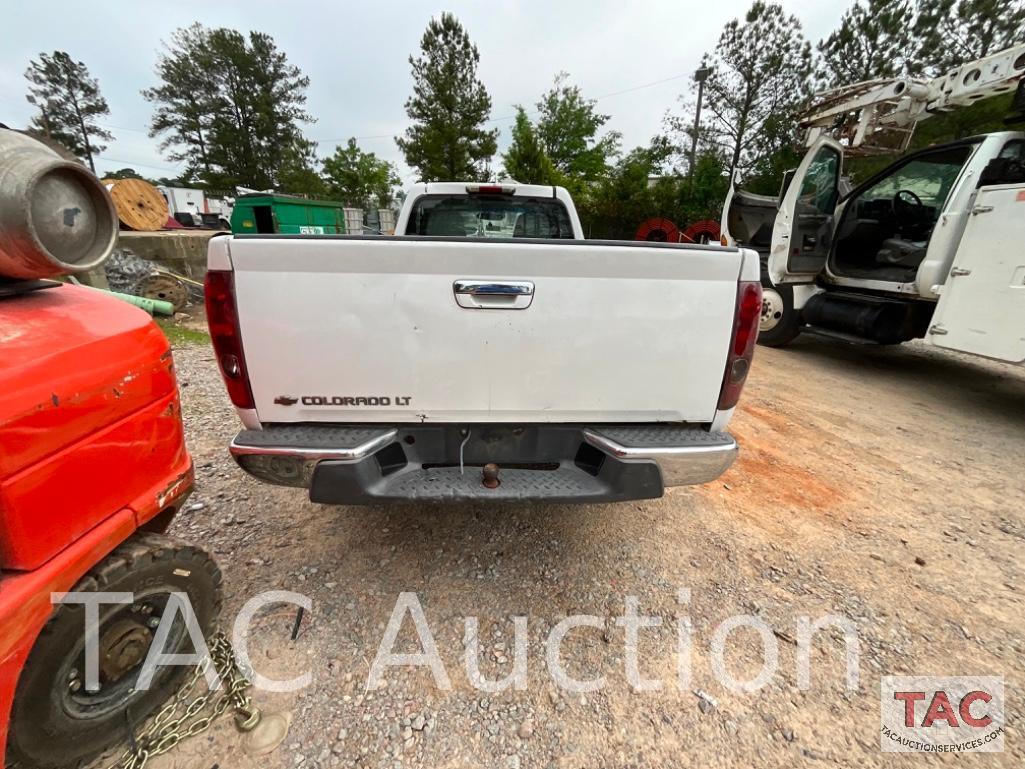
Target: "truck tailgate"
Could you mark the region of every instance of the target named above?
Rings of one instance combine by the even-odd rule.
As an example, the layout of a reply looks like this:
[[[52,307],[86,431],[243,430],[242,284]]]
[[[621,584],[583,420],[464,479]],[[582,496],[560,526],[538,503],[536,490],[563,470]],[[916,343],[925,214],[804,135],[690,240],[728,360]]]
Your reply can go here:
[[[258,417],[264,423],[323,422],[710,422],[714,416],[731,338],[742,255],[734,249],[591,241],[504,241],[453,238],[263,236],[225,238],[233,269],[242,343]],[[517,297],[481,297],[493,310],[460,306],[453,289],[457,281],[529,285],[532,293]]]

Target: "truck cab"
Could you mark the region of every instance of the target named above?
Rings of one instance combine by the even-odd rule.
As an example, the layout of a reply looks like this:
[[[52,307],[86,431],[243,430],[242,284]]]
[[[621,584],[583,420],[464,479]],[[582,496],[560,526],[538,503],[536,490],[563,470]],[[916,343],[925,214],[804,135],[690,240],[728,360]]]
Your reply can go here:
[[[890,344],[923,337],[933,344],[1013,362],[1025,361],[1020,329],[1025,328],[1025,256],[1019,246],[1025,236],[1025,180],[1021,175],[1025,157],[1025,133],[1001,132],[959,140],[908,154],[848,192],[841,193],[844,145],[823,134],[813,143],[774,207],[768,199],[733,190],[724,209],[723,230],[728,243],[756,247],[762,256],[764,296],[760,341],[768,344],[785,345],[803,330],[845,339]],[[983,296],[968,286],[987,286]],[[978,314],[981,306],[987,307],[987,319]]]

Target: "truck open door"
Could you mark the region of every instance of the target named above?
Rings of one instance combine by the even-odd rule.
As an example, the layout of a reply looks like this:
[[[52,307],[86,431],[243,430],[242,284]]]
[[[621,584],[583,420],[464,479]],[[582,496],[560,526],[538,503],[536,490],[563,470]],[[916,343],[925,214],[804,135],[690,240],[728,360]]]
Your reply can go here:
[[[778,208],[779,197],[754,194],[740,188],[735,177],[730,186],[723,208],[720,224],[722,244],[728,246],[740,246],[754,249],[758,252],[763,262],[769,253],[773,228]],[[792,175],[793,171],[788,171],[787,175]]]
[[[822,135],[808,150],[781,199],[773,230],[768,266],[770,279],[776,285],[791,283],[811,283],[824,268],[832,239],[835,209],[838,201],[843,148],[836,140]]]
[[[1025,185],[1007,184],[979,189],[953,264],[941,294],[927,338],[937,346],[1015,363],[1025,362],[1025,251],[1021,248],[1025,237]]]

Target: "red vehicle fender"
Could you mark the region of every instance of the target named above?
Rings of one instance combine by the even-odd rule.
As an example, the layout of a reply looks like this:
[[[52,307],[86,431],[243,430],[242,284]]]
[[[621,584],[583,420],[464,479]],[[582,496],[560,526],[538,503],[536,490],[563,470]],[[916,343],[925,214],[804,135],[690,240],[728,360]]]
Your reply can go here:
[[[11,709],[20,672],[39,633],[52,612],[51,593],[68,591],[94,566],[136,530],[136,514],[130,509],[125,509],[108,518],[71,546],[33,572],[7,573],[0,580],[0,748],[5,746]],[[0,749],[0,765],[3,765],[4,750]]]
[[[163,477],[131,508],[122,509],[102,522],[42,566],[30,572],[5,572],[0,575],[0,766],[4,766],[4,757],[9,719],[20,672],[40,632],[52,613],[51,594],[69,591],[86,573],[148,521],[164,510],[179,507],[192,490],[194,483],[194,473],[191,460],[186,453],[184,465],[174,469],[174,473]]]
[[[173,362],[167,340],[145,312],[101,292],[67,285],[0,300],[0,390],[4,396],[0,411],[0,587],[0,767],[5,753],[11,711],[19,676],[38,635],[53,612],[51,593],[71,590],[80,578],[142,526],[159,531],[166,527],[194,485],[192,461],[186,448]]]

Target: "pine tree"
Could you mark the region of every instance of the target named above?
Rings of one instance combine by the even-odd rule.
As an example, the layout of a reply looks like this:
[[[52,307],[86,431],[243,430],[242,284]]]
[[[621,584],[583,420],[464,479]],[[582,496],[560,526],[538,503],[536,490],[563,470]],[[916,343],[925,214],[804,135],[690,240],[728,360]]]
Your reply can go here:
[[[914,22],[914,15],[910,0],[857,0],[842,16],[839,27],[828,37],[817,44],[820,57],[818,76],[821,86],[830,88],[880,78],[891,78],[908,74],[914,69],[912,37]]]
[[[314,122],[304,108],[309,80],[298,67],[291,65],[269,35],[251,31],[248,36],[228,28],[207,29],[198,23],[177,32],[156,66],[162,84],[143,92],[144,97],[157,105],[151,124],[151,135],[165,137],[161,145],[171,160],[186,160],[208,185],[221,188],[240,186],[261,189],[289,186],[288,192],[318,194],[313,143],[304,138],[298,124]]]
[[[497,129],[485,130],[483,126],[490,116],[491,99],[477,75],[479,52],[460,22],[452,14],[443,13],[440,18],[431,20],[421,40],[421,55],[417,58],[409,57],[414,83],[413,95],[405,102],[406,113],[413,123],[396,141],[410,167],[416,168],[421,181],[456,180],[486,180],[489,170],[489,163],[497,148]]]
[[[209,134],[213,120],[215,89],[211,72],[213,63],[209,46],[210,31],[196,23],[189,27],[176,30],[157,63],[156,72],[162,81],[161,85],[142,91],[143,98],[157,105],[148,131],[151,137],[162,136],[160,148],[166,158],[173,162],[186,162],[186,168],[182,175],[187,178],[196,177],[206,180],[214,173],[209,156]]]
[[[107,147],[96,140],[110,141],[114,136],[95,123],[95,118],[109,114],[109,107],[100,92],[97,79],[92,77],[84,63],[74,61],[65,51],[55,51],[49,55],[41,53],[38,60],[32,60],[24,75],[30,82],[28,101],[40,108],[41,114],[33,118],[31,126],[34,130],[65,145],[76,156],[86,160],[91,170],[95,173],[94,156],[104,151]]]
[[[276,189],[285,193],[300,194],[315,197],[324,197],[328,195],[328,185],[317,170],[316,143],[299,136],[290,143],[282,147],[276,170]]]
[[[519,182],[529,184],[556,184],[556,172],[553,164],[541,146],[538,136],[523,107],[517,105],[515,122],[511,132],[511,142],[509,148],[502,156],[505,175]]]
[[[937,75],[968,61],[992,54],[1018,43],[1025,42],[1025,0],[919,0],[915,32],[919,42],[918,57],[930,74]]]
[[[744,170],[793,141],[795,128],[793,113],[807,97],[810,88],[811,48],[804,38],[799,20],[794,16],[785,15],[781,5],[755,0],[742,22],[736,18],[726,25],[710,60],[712,71],[705,84],[706,102],[713,130],[717,133],[728,158],[730,173],[739,168]]]

